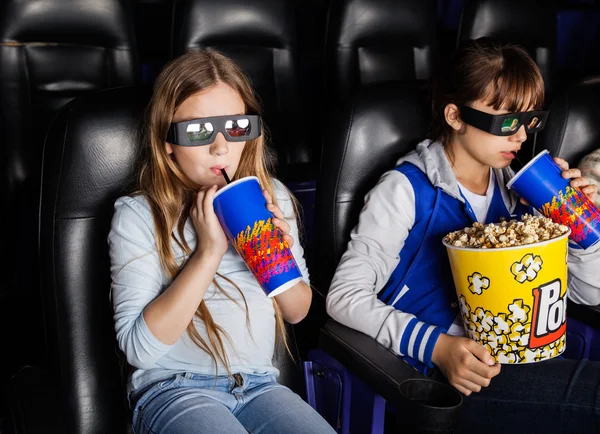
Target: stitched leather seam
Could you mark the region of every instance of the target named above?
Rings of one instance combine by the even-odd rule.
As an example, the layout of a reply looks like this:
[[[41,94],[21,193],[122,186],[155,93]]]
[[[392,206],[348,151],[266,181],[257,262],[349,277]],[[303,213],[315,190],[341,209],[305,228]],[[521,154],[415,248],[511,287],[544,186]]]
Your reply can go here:
[[[84,216],[80,217],[60,217],[53,219],[57,222],[62,221],[67,221],[86,220],[92,220],[102,218],[99,216]]]
[[[353,102],[348,126],[344,148],[343,153],[341,160],[340,169],[338,173],[334,190],[334,197],[337,197],[338,188],[348,148],[349,139],[352,127],[355,108],[355,103]],[[334,253],[336,249],[335,249],[337,237],[337,233],[335,224],[337,216],[337,204],[346,202],[339,202],[336,200],[334,204],[333,211],[332,232],[334,237],[333,240]]]
[[[55,262],[56,254],[56,247],[55,226],[56,212],[60,189],[60,185],[62,177],[65,151],[69,125],[69,116],[67,116],[66,121],[60,160],[59,174],[57,182],[56,194],[52,208],[52,279],[53,288],[56,288],[56,260]],[[54,289],[54,304],[57,326],[57,342],[60,348],[61,335],[60,319],[58,303],[58,292]],[[44,146],[43,156],[45,153],[46,147]],[[72,109],[68,109],[69,114]],[[58,353],[60,358],[60,350]],[[42,176],[43,178],[43,171]]]
[[[54,47],[61,46],[72,47],[76,47],[95,48],[112,50],[125,51],[132,51],[132,47],[114,47],[98,45],[77,44],[73,43],[53,42],[30,42],[8,41],[3,41],[5,42],[0,42],[0,46],[9,47],[25,47],[29,46],[34,47]]]

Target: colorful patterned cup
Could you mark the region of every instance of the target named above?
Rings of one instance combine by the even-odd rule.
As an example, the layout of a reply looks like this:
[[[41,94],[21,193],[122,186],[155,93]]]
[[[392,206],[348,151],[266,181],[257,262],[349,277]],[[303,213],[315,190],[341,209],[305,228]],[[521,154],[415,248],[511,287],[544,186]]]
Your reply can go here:
[[[302,276],[289,246],[283,239],[283,233],[272,223],[273,215],[266,208],[267,203],[257,177],[250,176],[234,181],[220,189],[215,195],[214,202],[214,210],[227,237],[232,243],[267,295],[271,297],[280,294],[302,280]]]
[[[507,184],[508,189],[512,189],[525,199],[542,214],[556,222],[568,226],[571,230],[571,239],[581,247],[585,249],[593,245],[600,240],[600,211],[586,195],[577,188],[570,187],[568,179],[562,178],[560,168],[549,155],[548,151],[544,150],[540,153],[518,172]]]

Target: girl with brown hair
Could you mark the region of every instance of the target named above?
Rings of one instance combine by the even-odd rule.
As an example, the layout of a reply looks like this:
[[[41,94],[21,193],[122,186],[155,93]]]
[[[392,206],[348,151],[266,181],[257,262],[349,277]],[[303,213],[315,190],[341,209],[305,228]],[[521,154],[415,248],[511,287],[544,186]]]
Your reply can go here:
[[[299,243],[294,199],[284,186],[271,176],[268,152],[259,118],[260,108],[249,82],[234,62],[210,48],[183,55],[166,66],[157,79],[147,113],[144,142],[146,146],[138,179],[138,192],[117,200],[109,238],[115,327],[119,345],[133,369],[129,379],[128,395],[133,411],[133,428],[136,433],[328,433],[334,430],[296,394],[276,382],[277,369],[271,364],[276,340],[287,346],[284,322],[297,323],[307,314],[311,301],[311,292],[302,248]],[[267,297],[225,235],[214,213],[213,202],[215,192],[225,184],[222,169],[234,180],[248,176],[258,176],[276,226],[282,230],[303,275],[303,280],[288,290],[272,298]],[[167,140],[171,126],[191,120],[196,121],[188,143],[180,145]],[[216,129],[225,129],[231,141]]]
[[[505,365],[496,364],[487,349],[465,335],[448,259],[442,240],[447,233],[471,226],[475,222],[490,223],[534,213],[505,184],[515,174],[509,167],[528,135],[542,129],[548,114],[542,110],[544,87],[539,69],[523,48],[512,45],[502,45],[487,39],[466,42],[437,76],[433,86],[433,120],[431,137],[397,162],[396,168],[384,174],[367,196],[359,220],[333,279],[327,299],[327,311],[333,318],[374,338],[423,373],[450,384],[465,395],[461,432],[483,433],[526,432],[595,432],[600,424],[600,405],[596,397],[600,386],[600,364],[596,362],[554,359],[535,364]],[[600,304],[600,243],[585,250],[569,248],[569,297],[577,303]],[[557,159],[565,178],[593,199],[598,189],[563,160]]]

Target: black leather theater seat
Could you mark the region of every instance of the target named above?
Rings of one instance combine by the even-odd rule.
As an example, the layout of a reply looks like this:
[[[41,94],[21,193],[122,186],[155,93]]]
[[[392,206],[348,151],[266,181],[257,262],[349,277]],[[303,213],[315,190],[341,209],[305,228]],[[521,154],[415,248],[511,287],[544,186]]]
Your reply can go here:
[[[129,2],[116,0],[81,0],[63,1],[41,0],[5,0],[0,3],[0,88],[1,198],[3,206],[1,225],[6,229],[2,237],[4,252],[2,267],[3,281],[0,292],[0,327],[11,348],[10,355],[0,360],[0,368],[3,372],[12,367],[14,363],[28,360],[30,355],[40,353],[39,343],[44,334],[39,325],[41,315],[38,308],[39,278],[37,269],[39,209],[39,194],[42,148],[47,128],[58,109],[75,97],[98,89],[135,83],[137,73],[137,65]]]
[[[334,107],[339,101],[344,101],[356,90],[362,86],[381,81],[406,80],[426,80],[430,78],[437,56],[436,27],[436,2],[432,0],[333,0],[330,4],[328,21],[326,50],[326,63],[327,85]]]
[[[557,0],[549,0],[542,2],[535,0],[466,0],[462,13],[459,31],[459,41],[474,39],[487,36],[492,37],[503,42],[509,42],[524,46],[540,68],[547,89],[552,89],[556,54],[556,24]]]
[[[321,174],[317,200],[317,213],[319,268],[311,272],[317,286],[323,294],[327,293],[333,274],[350,238],[350,232],[358,222],[358,218],[364,203],[364,197],[375,185],[384,172],[395,167],[397,159],[410,151],[425,137],[430,117],[426,89],[417,83],[386,82],[367,86],[356,92],[334,122],[330,126],[324,150],[324,161],[328,162]],[[351,373],[366,383],[373,391],[398,408],[406,404],[399,393],[401,383],[407,379],[423,377],[418,371],[370,337],[329,319],[320,326],[318,342],[320,347],[339,362]],[[312,309],[324,314],[323,300],[315,298]],[[320,319],[312,319],[317,325]]]
[[[182,0],[174,4],[173,24],[172,56],[176,57],[186,51],[205,46],[217,48],[237,62],[250,79],[262,103],[265,122],[271,133],[272,144],[277,154],[279,176],[288,179],[301,179],[311,174],[307,169],[307,164],[315,161],[318,156],[319,132],[310,128],[311,121],[298,88],[297,63],[295,2],[291,0],[222,0],[217,2],[210,0]]]
[[[583,157],[600,147],[600,77],[596,77],[556,93],[549,107],[550,112],[545,129],[539,133],[535,153],[547,148],[553,156],[564,158],[573,166],[577,165]]]
[[[368,86],[358,92],[331,128],[326,140],[324,159],[328,164],[321,174],[317,199],[317,220],[320,262],[318,273],[320,290],[326,293],[333,274],[350,238],[350,232],[358,222],[358,216],[364,204],[364,197],[375,185],[384,172],[393,168],[398,158],[412,150],[418,142],[425,138],[430,117],[427,101],[427,90],[420,85],[391,82]]]
[[[325,140],[323,159],[324,163],[318,182],[315,225],[316,231],[316,266],[311,271],[311,281],[324,297],[315,297],[308,318],[300,325],[314,346],[317,342],[316,336],[327,320],[324,298],[328,291],[334,272],[350,238],[350,232],[358,222],[358,218],[364,203],[364,197],[376,184],[382,174],[395,166],[397,159],[414,148],[418,142],[425,138],[430,117],[427,105],[427,90],[417,83],[386,82],[367,86],[357,92],[331,120]]]

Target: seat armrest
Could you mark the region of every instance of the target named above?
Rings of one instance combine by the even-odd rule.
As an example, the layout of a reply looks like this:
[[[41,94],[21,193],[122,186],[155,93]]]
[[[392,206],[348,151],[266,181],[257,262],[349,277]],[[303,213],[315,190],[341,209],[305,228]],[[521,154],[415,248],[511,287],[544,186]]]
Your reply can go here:
[[[50,374],[39,368],[31,366],[25,366],[11,377],[9,387],[7,387],[7,398],[9,405],[13,424],[16,434],[32,434],[45,432],[52,433],[58,433],[65,432],[62,422],[59,394],[59,389],[54,383]]]
[[[386,400],[395,403],[400,402],[399,386],[405,380],[412,378],[424,378],[422,374],[395,354],[368,336],[329,319],[320,332],[319,339],[319,347],[333,357],[354,375],[363,381]]]
[[[569,300],[568,303],[567,312],[568,316],[583,323],[596,329],[600,330],[600,305],[595,306],[591,306],[581,305]]]

